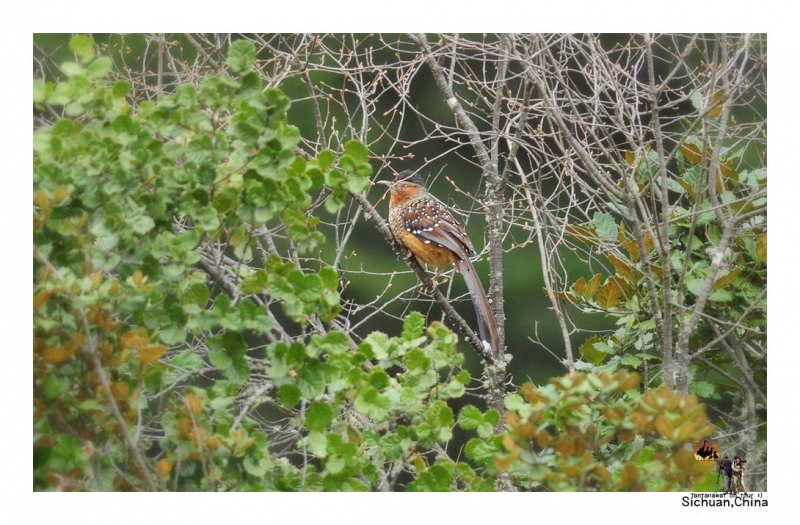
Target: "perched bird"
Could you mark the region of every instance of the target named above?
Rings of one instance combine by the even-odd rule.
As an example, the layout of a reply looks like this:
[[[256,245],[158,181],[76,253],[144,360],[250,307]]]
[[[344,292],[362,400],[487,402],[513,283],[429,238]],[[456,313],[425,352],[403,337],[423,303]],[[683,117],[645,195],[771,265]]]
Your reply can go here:
[[[450,263],[463,275],[477,314],[480,337],[496,357],[500,355],[500,344],[497,326],[486,293],[470,259],[476,252],[464,228],[454,217],[445,205],[428,191],[421,177],[413,171],[408,170],[399,173],[393,181],[376,181],[376,183],[388,186],[390,191],[389,216],[389,226],[394,236],[420,261],[437,269],[434,284],[443,269]]]

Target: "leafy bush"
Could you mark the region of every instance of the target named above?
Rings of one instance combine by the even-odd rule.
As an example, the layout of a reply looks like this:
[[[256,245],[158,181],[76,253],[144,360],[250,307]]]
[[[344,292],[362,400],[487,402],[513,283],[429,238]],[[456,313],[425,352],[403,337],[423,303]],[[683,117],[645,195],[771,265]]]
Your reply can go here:
[[[317,253],[327,238],[319,229],[318,202],[331,215],[368,186],[372,171],[367,148],[358,141],[347,142],[339,153],[324,149],[311,159],[301,155],[299,130],[288,123],[289,98],[277,88],[267,88],[255,70],[256,50],[250,42],[236,41],[229,48],[226,73],[205,77],[197,86],[187,83],[152,101],[134,101],[130,81],[111,81],[112,61],[96,55],[92,39],[77,35],[69,44],[79,61],[62,64],[66,77],[56,83],[34,80],[34,109],[60,115],[52,124],[37,126],[34,135],[34,490],[395,490],[493,490],[500,473],[508,473],[517,488],[659,490],[687,488],[703,471],[689,461],[686,445],[708,433],[703,406],[666,389],[641,391],[637,375],[624,372],[568,375],[538,389],[529,384],[505,397],[505,414],[468,405],[454,409],[473,381],[450,329],[415,312],[405,316],[400,337],[374,332],[359,342],[337,317],[342,308],[338,270],[303,254]],[[611,305],[597,278],[576,286],[572,296]],[[457,461],[445,449],[457,427],[472,438]],[[626,265],[630,278],[623,287],[637,286],[633,268]],[[731,276],[729,280],[749,278],[758,268]],[[276,243],[285,243],[291,256],[281,256]],[[752,251],[757,259],[759,238],[753,238]]]

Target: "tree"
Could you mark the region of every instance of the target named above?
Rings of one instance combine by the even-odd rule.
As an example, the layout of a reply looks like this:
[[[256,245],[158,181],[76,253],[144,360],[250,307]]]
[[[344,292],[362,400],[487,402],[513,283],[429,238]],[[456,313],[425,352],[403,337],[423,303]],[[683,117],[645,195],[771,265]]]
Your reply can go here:
[[[703,466],[690,463],[686,446],[714,432],[697,397],[721,407],[744,398],[744,404],[714,421],[718,432],[743,428],[750,463],[764,452],[759,410],[766,407],[766,169],[764,165],[765,40],[758,37],[635,35],[617,43],[593,36],[485,36],[283,35],[144,37],[156,45],[151,76],[146,54],[134,69],[116,36],[103,46],[80,34],[69,41],[75,59],[56,68],[42,59],[35,83],[34,240],[35,488],[183,490],[489,490],[493,489],[670,490],[708,481]],[[508,384],[509,359],[531,353],[515,340],[505,358],[484,361],[476,373],[447,326],[407,309],[425,270],[409,260],[417,275],[396,275],[398,262],[358,257],[389,230],[365,194],[370,177],[413,158],[404,150],[434,153],[425,170],[459,158],[480,169],[483,193],[472,202],[486,210],[492,304],[504,335],[504,279],[513,257],[539,246],[543,284],[561,334],[566,375],[541,386]],[[447,293],[432,292],[446,322],[463,333],[480,356],[481,343],[454,307],[460,295],[450,282]],[[617,322],[611,332],[584,336],[579,310],[601,314]],[[438,93],[422,110],[412,100],[427,74]],[[372,266],[393,268],[376,278],[378,301],[365,298]],[[371,322],[385,316],[403,317],[401,335],[387,323],[377,332]],[[516,276],[529,297],[535,269],[528,264]],[[468,179],[457,181],[464,195],[478,190]],[[451,447],[453,439],[468,439],[463,456]],[[409,127],[421,130],[424,139],[410,138]]]

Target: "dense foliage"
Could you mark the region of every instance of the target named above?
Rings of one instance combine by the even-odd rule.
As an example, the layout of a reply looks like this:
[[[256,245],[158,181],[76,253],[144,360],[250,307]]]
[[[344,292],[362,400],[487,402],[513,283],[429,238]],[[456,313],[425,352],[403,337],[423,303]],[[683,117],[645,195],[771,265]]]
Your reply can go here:
[[[699,177],[713,153],[703,156],[704,138],[692,135],[683,144],[670,190],[680,196],[666,229],[652,229],[669,236],[671,269],[652,263],[658,257],[652,234],[631,235],[624,221],[598,211],[590,222],[568,224],[564,231],[579,243],[603,250],[604,270],[576,280],[558,296],[581,308],[605,312],[618,321],[616,333],[585,340],[575,371],[536,386],[529,382],[501,393],[502,407],[470,396],[483,393],[486,377],[473,377],[451,329],[416,312],[404,312],[400,334],[351,330],[342,293],[341,252],[324,248],[343,241],[322,231],[369,187],[376,153],[358,140],[343,141],[340,148],[304,151],[300,130],[289,122],[290,97],[264,81],[257,67],[257,50],[248,39],[231,43],[221,70],[147,101],[135,97],[132,82],[120,78],[90,37],[79,35],[69,41],[76,60],[61,64],[61,80],[34,80],[34,114],[42,117],[34,130],[34,439],[34,490],[78,490],[485,491],[512,488],[522,490],[672,490],[713,487],[713,465],[694,461],[690,446],[714,432],[700,398],[720,398],[720,382],[712,374],[766,386],[766,363],[738,352],[705,354],[714,343],[733,335],[742,343],[763,337],[766,275],[765,169],[737,170],[733,162],[744,154],[741,146],[716,154],[724,167],[712,197]],[[665,335],[654,319],[653,304],[665,304],[665,295],[676,305],[692,304],[701,296],[714,316],[732,323],[723,334],[710,322],[686,334],[695,353],[686,395],[677,381],[653,380],[664,369],[657,342]],[[660,164],[652,151],[642,158],[630,153],[631,184],[644,188]],[[752,376],[741,380],[742,358]],[[467,441],[462,451],[452,449],[455,440]]]

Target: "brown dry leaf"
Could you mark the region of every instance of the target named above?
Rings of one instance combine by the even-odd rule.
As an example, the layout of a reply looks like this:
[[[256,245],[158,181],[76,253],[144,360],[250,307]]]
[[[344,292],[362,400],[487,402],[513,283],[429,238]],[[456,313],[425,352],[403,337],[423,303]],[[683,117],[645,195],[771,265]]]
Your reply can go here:
[[[42,353],[42,359],[46,362],[52,364],[62,364],[71,360],[72,358],[72,354],[63,348],[59,347],[52,347],[45,349]]]
[[[156,362],[163,356],[167,349],[167,347],[163,345],[158,345],[154,346],[150,346],[140,349],[139,356],[140,363],[143,365],[148,365]]]

